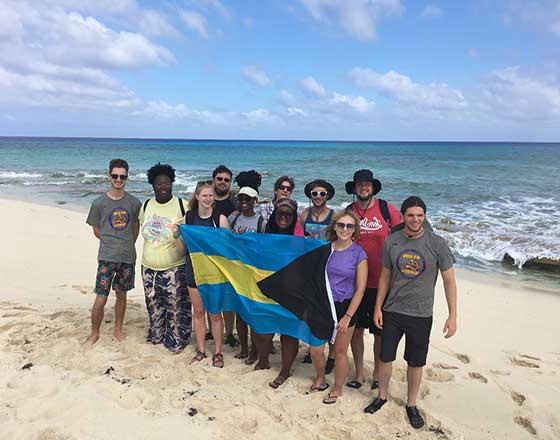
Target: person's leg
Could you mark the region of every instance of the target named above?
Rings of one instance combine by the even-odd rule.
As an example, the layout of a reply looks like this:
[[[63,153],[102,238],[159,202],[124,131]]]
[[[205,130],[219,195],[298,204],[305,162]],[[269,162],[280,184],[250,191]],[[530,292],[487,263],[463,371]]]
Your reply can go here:
[[[224,325],[223,318],[221,312],[216,314],[210,314],[211,325],[211,329],[215,344],[215,354],[222,352],[222,348],[223,332]]]
[[[252,332],[253,344],[254,342],[257,352],[258,362],[255,367],[255,369],[266,369],[270,368],[269,360],[270,348],[273,338],[274,334],[260,334]]]
[[[389,382],[392,375],[392,362],[386,362],[380,361],[379,368],[379,398],[383,400],[387,400]]]
[[[119,342],[123,341],[125,337],[123,333],[123,324],[127,301],[127,292],[125,291],[123,292],[115,291],[116,295],[115,308],[115,321],[114,336]]]
[[[413,367],[409,365],[407,369],[407,406],[416,406],[416,401],[418,393],[422,378],[423,367]]]
[[[280,372],[276,378],[268,384],[273,388],[277,388],[282,385],[291,374],[291,368],[296,357],[298,352],[299,346],[299,340],[289,336],[285,335],[281,335],[281,349],[282,367]]]
[[[316,376],[311,387],[311,391],[324,391],[326,382],[325,373],[325,364],[324,345],[320,346],[310,346],[310,350],[312,361],[312,363],[316,373]]]
[[[226,336],[225,343],[231,346],[232,348],[236,346],[238,342],[233,333],[234,327],[236,324],[236,312],[223,312],[223,317]]]
[[[334,345],[333,353],[335,357],[335,384],[330,394],[333,396],[342,396],[342,388],[348,376],[348,348],[355,329],[352,327],[343,333],[337,333]]]
[[[354,380],[351,382],[363,383],[365,380],[365,376],[363,363],[364,355],[364,343],[363,339],[364,333],[364,328],[356,328],[353,333],[351,340],[351,347],[354,360],[355,370]]]
[[[125,316],[127,297],[127,291],[134,289],[135,268],[134,264],[124,263],[114,263],[115,275],[113,281],[113,289],[116,293],[115,312],[115,322],[114,335],[117,340],[120,341],[124,340],[123,328],[124,314]]]
[[[299,340],[287,335],[281,335],[282,367],[280,373],[283,377],[289,377],[291,373],[291,368],[296,357],[298,352],[299,346]]]
[[[377,384],[378,380],[378,371],[380,359],[381,339],[380,335],[374,334],[374,344],[373,348],[374,354],[374,369],[372,375],[373,382],[372,387],[373,390]]]
[[[205,312],[204,306],[197,288],[189,286],[188,290],[192,306],[193,314],[193,324],[196,339],[197,351],[204,354],[205,352],[206,331]]]
[[[187,290],[185,275],[185,267],[182,265],[167,270],[162,273],[167,286],[164,292],[166,303],[165,301],[166,316],[164,346],[170,351],[174,353],[179,353],[187,346],[190,339],[191,329],[191,306]]]
[[[104,314],[104,308],[107,301],[107,296],[96,294],[93,306],[91,312],[91,318],[92,330],[90,335],[84,343],[93,345],[98,341],[99,337],[100,330],[100,326],[103,320]]]
[[[237,314],[236,319],[236,326],[240,344],[241,348],[240,353],[235,356],[235,358],[240,359],[244,359],[248,357],[249,351],[248,332],[248,328],[247,324],[243,320],[240,315]]]

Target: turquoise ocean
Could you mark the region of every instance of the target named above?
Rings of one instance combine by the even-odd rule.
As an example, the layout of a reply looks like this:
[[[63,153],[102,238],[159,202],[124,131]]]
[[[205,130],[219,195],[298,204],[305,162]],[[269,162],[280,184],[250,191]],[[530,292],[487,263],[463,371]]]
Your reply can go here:
[[[550,287],[559,288],[560,276],[518,269],[527,259],[535,257],[560,258],[560,144],[461,142],[366,142],[187,140],[0,137],[0,197],[37,201],[84,209],[107,188],[106,176],[109,159],[119,157],[126,159],[131,168],[128,190],[142,200],[151,196],[151,188],[147,183],[146,170],[157,161],[170,164],[177,170],[174,194],[189,198],[197,181],[207,179],[217,164],[224,164],[236,172],[254,169],[263,175],[261,194],[264,199],[271,196],[273,181],[282,174],[292,175],[296,182],[295,198],[302,207],[309,204],[303,193],[304,183],[320,177],[331,182],[337,191],[331,202],[332,207],[342,207],[353,200],[344,190],[344,185],[360,167],[372,169],[384,186],[379,196],[398,206],[408,195],[419,195],[427,202],[429,218],[435,229],[447,239],[460,265],[480,272],[498,272],[515,280],[543,281]],[[513,257],[518,267],[509,267],[501,263],[506,253]]]

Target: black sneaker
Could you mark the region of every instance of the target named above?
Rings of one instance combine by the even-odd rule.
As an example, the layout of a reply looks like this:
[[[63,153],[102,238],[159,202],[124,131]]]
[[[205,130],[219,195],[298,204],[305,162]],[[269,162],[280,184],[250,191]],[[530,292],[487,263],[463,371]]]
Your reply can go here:
[[[238,346],[239,344],[239,342],[236,337],[232,334],[228,334],[226,338],[225,339],[224,343],[232,348],[234,348]]]
[[[333,371],[335,364],[335,360],[332,358],[328,358],[325,365],[325,374],[329,374]]]
[[[406,410],[408,418],[412,427],[416,429],[419,429],[423,427],[425,422],[419,411],[416,406],[406,406]]]
[[[382,399],[378,397],[376,397],[368,406],[364,408],[364,412],[372,414],[378,411],[387,401],[386,399]]]

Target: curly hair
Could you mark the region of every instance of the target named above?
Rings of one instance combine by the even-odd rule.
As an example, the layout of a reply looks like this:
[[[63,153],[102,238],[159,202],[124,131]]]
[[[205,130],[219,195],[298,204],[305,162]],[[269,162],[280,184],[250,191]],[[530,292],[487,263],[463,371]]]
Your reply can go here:
[[[153,166],[147,171],[147,175],[148,181],[152,186],[156,178],[161,175],[165,175],[170,178],[171,182],[175,182],[175,169],[171,165],[167,164],[162,164],[159,162]]]
[[[262,178],[260,174],[254,170],[244,171],[239,173],[234,179],[237,184],[240,188],[247,186],[253,188],[257,193],[259,188],[261,184]]]
[[[352,235],[352,238],[354,241],[358,239],[360,235],[360,226],[358,217],[351,211],[338,211],[333,215],[331,223],[329,225],[326,229],[326,239],[331,242],[336,241],[338,237],[335,230],[335,224],[342,218],[346,216],[352,217],[356,226]]]

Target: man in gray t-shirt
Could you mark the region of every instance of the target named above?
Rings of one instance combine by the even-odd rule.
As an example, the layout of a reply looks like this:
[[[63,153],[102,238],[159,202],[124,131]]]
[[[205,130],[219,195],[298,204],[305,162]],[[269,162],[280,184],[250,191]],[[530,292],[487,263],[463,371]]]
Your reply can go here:
[[[115,326],[114,335],[119,342],[124,338],[122,327],[126,306],[126,292],[134,287],[134,270],[136,258],[135,242],[139,232],[139,223],[138,218],[141,205],[139,200],[124,190],[128,176],[128,163],[121,159],[112,159],[109,165],[109,179],[111,188],[93,201],[86,222],[93,228],[93,232],[100,242],[98,254],[98,265],[95,289],[96,296],[92,310],[91,318],[92,322],[92,332],[86,343],[94,344],[99,338],[99,332],[104,313],[104,309],[111,287],[116,293],[115,316]]]
[[[386,403],[389,383],[398,345],[404,334],[406,338],[404,358],[408,365],[407,378],[408,382],[407,415],[412,426],[418,429],[424,425],[424,421],[416,406],[416,400],[422,377],[422,369],[426,362],[432,323],[435,285],[439,271],[442,275],[449,314],[444,326],[444,334],[447,339],[456,333],[456,311],[457,293],[455,277],[453,268],[454,258],[444,239],[425,226],[426,205],[419,197],[411,196],[403,202],[401,209],[404,221],[402,229],[394,232],[385,239],[382,255],[382,267],[374,313],[374,324],[382,330],[379,375],[379,395],[363,410],[368,413],[374,413]]]

